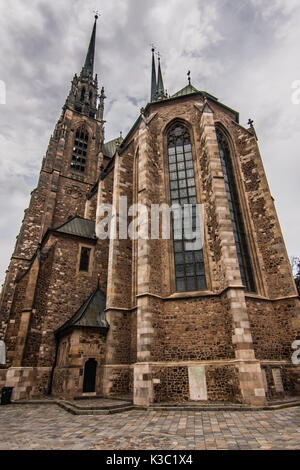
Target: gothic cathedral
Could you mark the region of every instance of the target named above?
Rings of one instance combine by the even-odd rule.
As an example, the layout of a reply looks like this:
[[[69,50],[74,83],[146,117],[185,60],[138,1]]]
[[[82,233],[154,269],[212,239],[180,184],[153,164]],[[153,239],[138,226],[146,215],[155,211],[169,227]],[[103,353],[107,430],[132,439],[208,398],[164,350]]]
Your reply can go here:
[[[297,394],[299,390],[299,367],[292,362],[293,344],[299,337],[299,300],[274,204],[264,170],[252,121],[247,129],[240,125],[238,113],[207,92],[199,91],[190,83],[172,96],[166,94],[159,61],[157,66],[153,50],[151,98],[124,139],[120,137],[108,142],[104,142],[104,88],[100,88],[94,70],[97,16],[96,16],[85,63],[80,74],[74,76],[69,94],[53,133],[41,168],[39,180],[26,211],[7,273],[0,300],[0,339],[7,353],[0,368],[0,387],[13,385],[13,400],[48,395],[67,398],[86,396],[118,397],[131,395],[135,405],[146,407],[155,402],[214,401],[264,405],[269,397]],[[125,197],[128,205],[140,205],[150,210],[152,206],[178,205],[204,209],[201,219],[202,244],[193,250],[184,238],[177,237],[173,214],[170,237],[120,237],[120,222],[114,224],[114,237],[98,237],[97,228],[103,219],[102,206],[111,204],[116,213]]]

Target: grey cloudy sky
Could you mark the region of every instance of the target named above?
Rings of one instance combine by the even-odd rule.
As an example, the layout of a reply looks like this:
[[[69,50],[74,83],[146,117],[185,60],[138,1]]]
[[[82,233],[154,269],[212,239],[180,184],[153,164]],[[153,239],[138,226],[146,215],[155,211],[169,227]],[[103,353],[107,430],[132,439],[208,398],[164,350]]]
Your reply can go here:
[[[224,103],[240,112],[241,124],[246,125],[249,117],[254,119],[266,172],[278,212],[289,254],[300,255],[300,247],[298,243],[299,223],[298,211],[300,195],[299,175],[300,163],[298,150],[300,105],[292,104],[292,83],[300,79],[300,0],[178,0],[51,0],[16,0],[12,1],[0,0],[0,79],[6,83],[6,104],[0,104],[0,280],[2,282],[31,190],[36,186],[42,158],[46,151],[48,141],[68,92],[71,80],[75,72],[80,72],[85,56],[93,22],[93,10],[100,7],[102,15],[98,23],[96,69],[107,96],[105,114],[107,140],[116,137],[121,129],[125,135],[149,98],[151,56],[150,45],[153,41],[161,53],[165,85],[169,93],[173,94],[187,84],[186,72],[191,69],[193,85],[216,96]]]

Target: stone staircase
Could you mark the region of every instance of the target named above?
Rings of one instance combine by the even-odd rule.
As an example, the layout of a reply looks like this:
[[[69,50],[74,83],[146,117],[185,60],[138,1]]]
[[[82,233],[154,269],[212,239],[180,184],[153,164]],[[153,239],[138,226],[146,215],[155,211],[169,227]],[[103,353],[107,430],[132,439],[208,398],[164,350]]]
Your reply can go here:
[[[100,397],[87,398],[85,397],[78,397],[71,400],[48,397],[39,399],[23,400],[12,402],[15,405],[56,405],[68,412],[74,415],[109,415],[126,412],[133,410],[164,411],[191,411],[196,412],[215,411],[269,411],[300,406],[300,396],[269,399],[267,405],[258,407],[252,407],[248,405],[236,403],[212,402],[195,402],[191,401],[182,403],[166,402],[152,404],[147,408],[134,406],[132,399],[126,398],[111,398],[107,399]]]
[[[82,404],[83,400],[74,400],[70,401],[64,400],[56,400],[56,404],[66,411],[67,411],[75,415],[106,415],[119,413],[123,412],[130,411],[134,408],[133,403],[129,401],[118,402],[117,404],[112,404],[109,399],[110,403],[105,404],[105,400],[99,400],[98,403],[94,400],[85,400],[84,404]],[[90,403],[86,402],[90,401]]]

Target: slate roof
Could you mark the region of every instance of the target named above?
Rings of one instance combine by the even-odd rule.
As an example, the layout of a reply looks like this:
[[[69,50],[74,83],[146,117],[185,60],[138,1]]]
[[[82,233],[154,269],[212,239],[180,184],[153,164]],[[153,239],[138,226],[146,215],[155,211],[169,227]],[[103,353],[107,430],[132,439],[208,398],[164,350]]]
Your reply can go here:
[[[109,158],[113,158],[115,154],[117,141],[119,141],[120,145],[122,143],[123,139],[120,135],[119,137],[112,140],[106,143],[104,143],[103,148],[103,155]]]
[[[106,297],[102,290],[98,286],[92,293],[75,314],[66,322],[58,329],[54,332],[56,336],[60,334],[64,331],[72,327],[87,327],[109,329],[109,325],[106,319],[105,309],[106,307]]]
[[[52,231],[83,237],[94,240],[96,239],[95,228],[95,222],[92,220],[85,219],[75,216],[62,225]]]
[[[196,89],[192,84],[189,84],[170,97],[170,99],[177,98],[183,96],[185,96],[196,93],[200,93],[208,97],[219,104],[236,113],[235,111],[222,104],[216,97],[207,92]]]
[[[178,92],[171,96],[171,98],[174,98],[187,95],[194,93],[199,93],[200,91],[193,86],[194,85],[189,84],[182,89],[178,91]]]

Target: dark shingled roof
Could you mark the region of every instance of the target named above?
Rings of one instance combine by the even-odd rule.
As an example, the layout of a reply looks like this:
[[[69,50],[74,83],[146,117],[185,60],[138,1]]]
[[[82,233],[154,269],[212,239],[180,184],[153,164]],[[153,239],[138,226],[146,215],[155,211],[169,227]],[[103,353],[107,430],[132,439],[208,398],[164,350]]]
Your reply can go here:
[[[65,223],[57,228],[52,230],[54,231],[82,237],[95,240],[96,239],[95,228],[95,221],[90,220],[81,218],[82,217],[75,216]]]
[[[110,329],[107,321],[105,312],[106,304],[106,297],[102,290],[98,286],[89,297],[72,317],[58,329],[54,332],[56,336],[69,328],[74,327],[86,327],[99,328]]]
[[[119,137],[108,142],[103,144],[103,155],[109,158],[113,158],[115,154],[116,150],[117,140],[121,144],[124,139],[120,136]]]
[[[170,97],[173,98],[183,96],[195,93],[199,93],[200,91],[195,88],[192,84],[190,84],[188,85]]]

